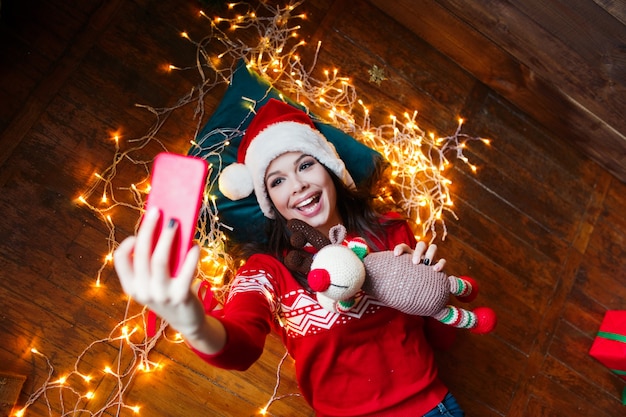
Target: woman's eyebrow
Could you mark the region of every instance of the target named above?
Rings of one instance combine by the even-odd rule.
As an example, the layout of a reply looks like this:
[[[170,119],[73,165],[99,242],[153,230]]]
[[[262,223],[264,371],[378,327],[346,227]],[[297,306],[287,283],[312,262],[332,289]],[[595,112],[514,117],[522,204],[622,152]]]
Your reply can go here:
[[[306,154],[302,154],[300,157],[295,160],[293,165],[296,166],[300,163],[301,160],[305,158],[310,157],[310,155]]]
[[[266,182],[271,176],[276,175],[280,173],[280,170],[275,170],[277,171],[269,172],[267,173],[265,178]]]

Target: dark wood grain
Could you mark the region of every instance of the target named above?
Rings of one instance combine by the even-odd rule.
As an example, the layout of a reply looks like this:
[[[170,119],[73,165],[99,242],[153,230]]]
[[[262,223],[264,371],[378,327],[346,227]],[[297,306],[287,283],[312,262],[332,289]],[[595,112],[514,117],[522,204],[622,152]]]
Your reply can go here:
[[[444,53],[474,76],[531,116],[539,123],[550,127],[554,133],[567,137],[586,153],[623,181],[625,180],[626,130],[623,117],[626,63],[624,45],[626,30],[623,20],[623,10],[613,4],[607,9],[592,1],[577,2],[575,6],[566,1],[550,2],[507,2],[491,1],[469,4],[460,1],[406,0],[391,2],[371,0],[373,4]]]

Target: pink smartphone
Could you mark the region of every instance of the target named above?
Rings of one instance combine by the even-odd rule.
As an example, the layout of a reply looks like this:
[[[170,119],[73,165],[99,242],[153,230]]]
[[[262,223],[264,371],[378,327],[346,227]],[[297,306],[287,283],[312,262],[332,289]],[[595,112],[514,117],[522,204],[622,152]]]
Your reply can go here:
[[[161,230],[173,219],[179,223],[170,261],[171,277],[178,276],[179,269],[187,253],[191,248],[196,229],[207,174],[208,166],[205,160],[195,157],[165,152],[157,155],[154,161],[151,177],[151,189],[147,199],[146,210],[156,206],[161,212],[160,222],[155,240],[155,244]]]

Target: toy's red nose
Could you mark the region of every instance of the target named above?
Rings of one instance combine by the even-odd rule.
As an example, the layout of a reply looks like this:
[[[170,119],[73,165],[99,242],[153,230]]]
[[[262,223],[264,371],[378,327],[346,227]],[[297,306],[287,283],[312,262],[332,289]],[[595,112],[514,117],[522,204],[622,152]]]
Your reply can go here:
[[[307,277],[309,285],[313,291],[318,292],[322,292],[326,290],[330,285],[330,275],[327,270],[323,269],[314,269],[309,272]]]

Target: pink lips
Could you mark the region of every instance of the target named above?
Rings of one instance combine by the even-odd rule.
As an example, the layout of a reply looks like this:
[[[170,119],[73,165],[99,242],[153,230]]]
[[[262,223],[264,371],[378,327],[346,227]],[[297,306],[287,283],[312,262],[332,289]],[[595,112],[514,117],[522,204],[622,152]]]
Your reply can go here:
[[[299,200],[295,205],[294,203],[294,208],[299,211],[299,212],[308,216],[313,215],[317,213],[320,206],[319,203],[321,199],[321,193],[315,193]]]

